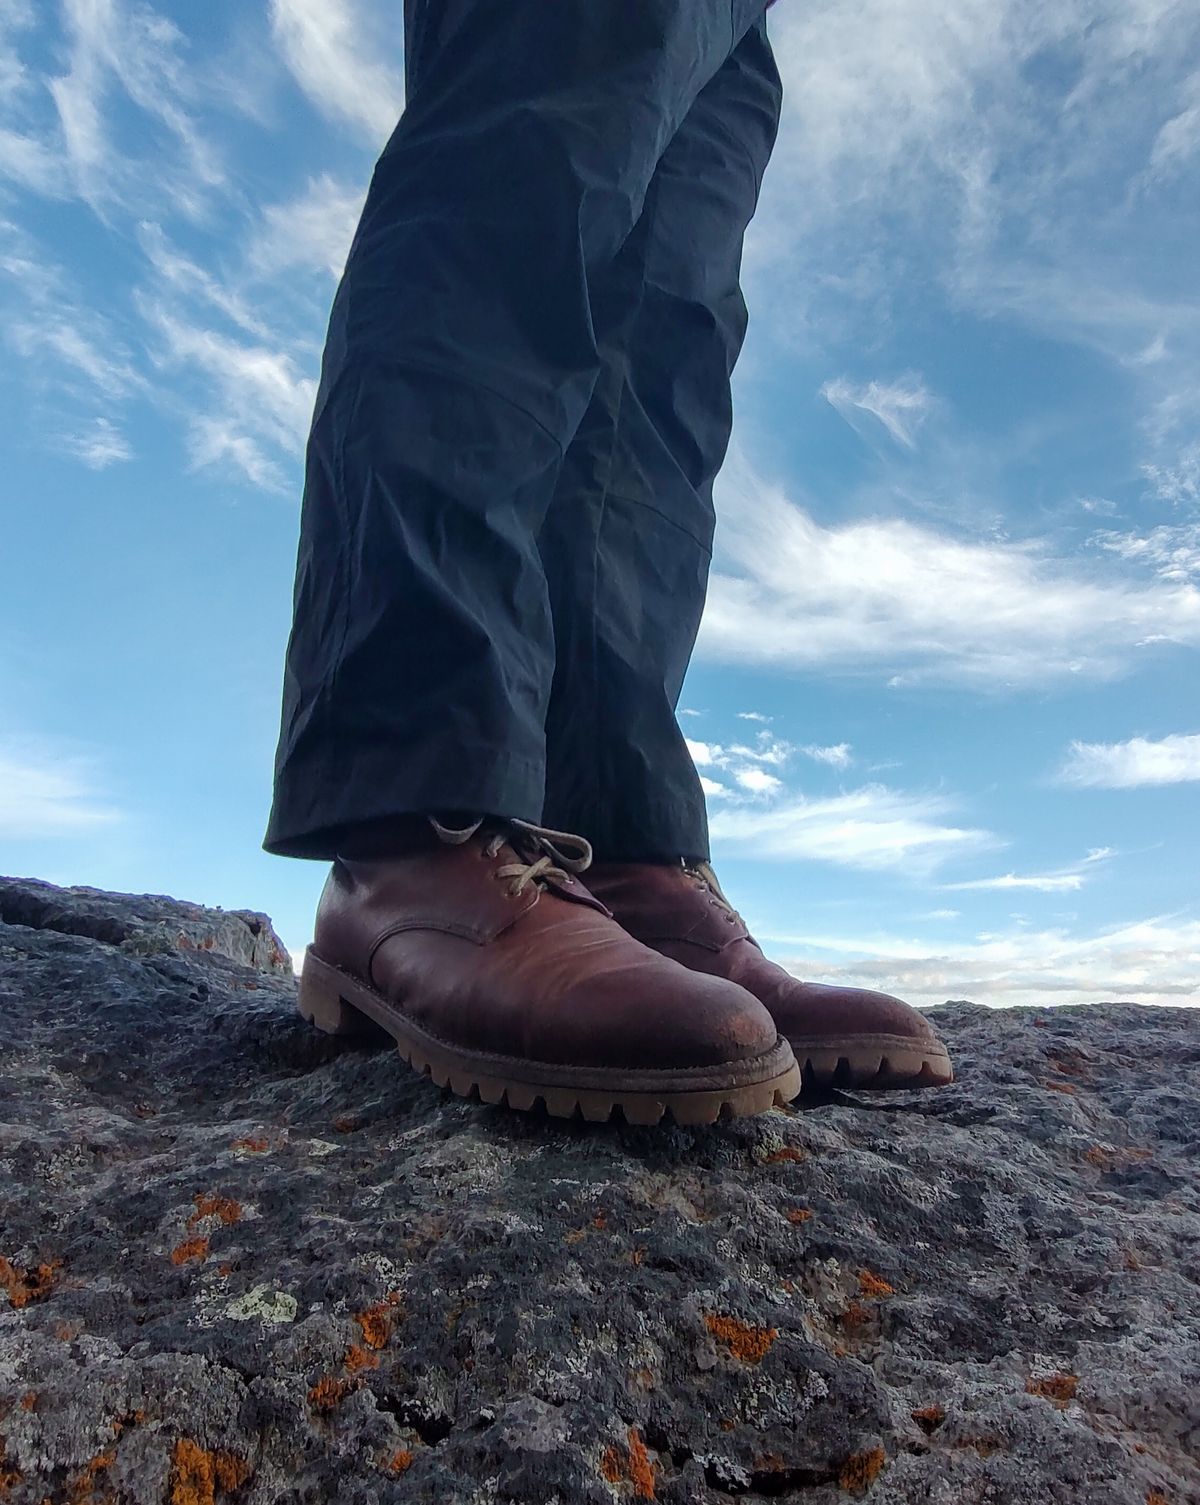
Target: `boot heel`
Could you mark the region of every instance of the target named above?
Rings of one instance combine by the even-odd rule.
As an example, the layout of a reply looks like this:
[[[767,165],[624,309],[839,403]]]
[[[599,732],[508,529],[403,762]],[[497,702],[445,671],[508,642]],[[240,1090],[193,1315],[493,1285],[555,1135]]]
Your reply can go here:
[[[298,1007],[301,1014],[322,1032],[335,1035],[361,1035],[368,1032],[371,1023],[342,998],[337,988],[324,978],[317,975],[318,967],[312,965],[311,953],[306,952],[305,964],[301,972],[298,993]]]

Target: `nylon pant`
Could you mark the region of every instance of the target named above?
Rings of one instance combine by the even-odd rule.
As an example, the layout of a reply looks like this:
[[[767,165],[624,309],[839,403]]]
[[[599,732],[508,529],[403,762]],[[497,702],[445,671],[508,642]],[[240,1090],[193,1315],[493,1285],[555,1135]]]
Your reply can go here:
[[[332,859],[345,828],[392,815],[447,809],[523,817],[587,835],[602,859],[645,860],[709,856],[703,792],[674,713],[703,608],[714,525],[712,489],[733,425],[729,383],[748,320],[738,281],[743,241],[778,129],[782,89],[757,0],[405,0],[407,108],[378,162],[332,311],[309,445],[273,802],[263,849],[281,855]]]

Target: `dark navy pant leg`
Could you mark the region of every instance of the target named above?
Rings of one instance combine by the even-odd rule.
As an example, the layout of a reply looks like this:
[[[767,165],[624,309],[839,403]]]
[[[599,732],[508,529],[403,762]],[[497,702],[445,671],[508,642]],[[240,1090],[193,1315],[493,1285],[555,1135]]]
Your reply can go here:
[[[702,613],[713,537],[713,482],[726,454],[732,426],[730,379],[748,324],[739,281],[743,239],[778,130],[782,91],[760,5],[731,56],[699,96],[658,164],[638,223],[607,275],[592,289],[602,367],[588,410],[564,461],[540,539],[557,639],[557,667],[547,725],[546,823],[586,834],[602,858],[627,861],[709,856],[704,794],[676,718],[676,705]]]
[[[561,462],[587,410],[601,367],[590,297],[638,221],[656,165],[701,91],[730,55],[737,21],[727,0],[410,0],[409,96],[404,115],[378,163],[332,312],[309,445],[272,812],[262,846],[278,854],[330,858],[343,827],[389,815],[444,808],[540,818],[545,782],[545,729],[555,654],[549,591],[536,538],[556,488]]]

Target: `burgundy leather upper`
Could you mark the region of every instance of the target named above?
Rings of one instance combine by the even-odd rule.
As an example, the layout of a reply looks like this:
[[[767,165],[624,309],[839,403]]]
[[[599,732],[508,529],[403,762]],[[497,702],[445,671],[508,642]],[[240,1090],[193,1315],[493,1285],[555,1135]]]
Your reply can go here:
[[[515,894],[513,879],[499,876],[499,869],[531,860],[507,845],[489,856],[486,830],[460,845],[436,843],[403,857],[335,861],[318,905],[313,950],[323,961],[347,971],[396,1003],[416,1024],[450,1045],[525,1059],[595,1067],[682,1068],[746,1059],[774,1049],[779,1035],[767,1012],[754,997],[725,978],[698,975],[632,938],[576,877],[544,877]]]
[[[920,1013],[894,996],[867,990],[801,981],[766,957],[740,917],[700,872],[680,864],[635,864],[597,863],[588,872],[589,887],[628,932],[647,945],[694,970],[736,982],[760,1000],[773,1017],[780,1033],[793,1040],[872,1035],[900,1036],[918,1041],[936,1040],[935,1032]]]

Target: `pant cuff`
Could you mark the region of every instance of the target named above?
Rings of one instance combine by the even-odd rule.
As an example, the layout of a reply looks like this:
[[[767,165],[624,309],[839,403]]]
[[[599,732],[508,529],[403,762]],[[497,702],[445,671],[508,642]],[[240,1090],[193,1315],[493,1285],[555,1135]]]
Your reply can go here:
[[[338,839],[345,828],[384,818],[446,810],[467,810],[487,815],[540,822],[544,792],[544,767],[490,746],[457,746],[452,749],[432,749],[420,772],[405,768],[403,756],[394,749],[320,759],[289,758],[276,774],[274,798],[261,848],[272,855],[331,861],[338,855]]]

